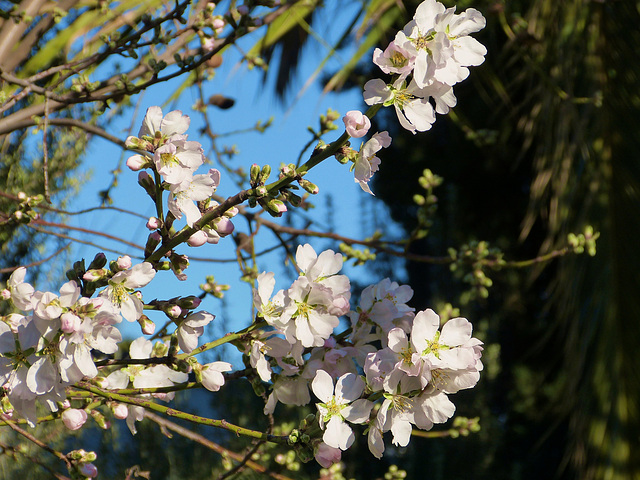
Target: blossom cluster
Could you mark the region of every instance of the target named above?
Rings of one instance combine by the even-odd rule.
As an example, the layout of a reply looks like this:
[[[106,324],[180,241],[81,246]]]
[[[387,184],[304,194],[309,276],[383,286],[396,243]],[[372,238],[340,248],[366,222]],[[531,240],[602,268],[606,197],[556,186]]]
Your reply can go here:
[[[254,304],[259,314],[272,329],[252,337],[246,351],[263,381],[274,381],[264,413],[272,413],[278,402],[290,405],[307,405],[311,400],[309,387],[318,399],[319,424],[324,430],[323,445],[315,447],[319,463],[330,464],[340,458],[340,451],[348,449],[355,438],[350,424],[366,424],[368,431],[369,449],[379,459],[384,451],[383,433],[391,431],[393,445],[408,445],[412,427],[429,430],[434,424],[444,422],[453,415],[455,408],[447,395],[476,385],[481,369],[482,342],[472,337],[472,325],[464,318],[452,318],[441,327],[438,315],[432,309],[416,313],[407,304],[413,293],[411,289],[386,279],[365,289],[356,308],[352,310],[348,302],[351,297],[349,279],[340,273],[343,256],[328,249],[318,255],[309,244],[298,247],[296,259],[301,274],[289,288],[273,294],[275,279],[273,273],[260,273],[254,295]],[[334,335],[341,315],[348,318],[351,326],[340,335]],[[382,402],[375,414],[371,414],[378,399]]]
[[[336,462],[355,440],[354,425],[362,425],[372,454],[379,459],[385,450],[385,434],[397,446],[407,446],[413,427],[426,430],[452,417],[456,409],[448,396],[477,384],[482,367],[482,342],[472,336],[472,324],[461,316],[443,322],[432,309],[416,312],[408,303],[414,291],[387,278],[362,290],[358,305],[352,306],[351,283],[342,272],[343,256],[329,249],[319,254],[308,244],[297,247],[295,262],[299,275],[288,288],[275,292],[276,280],[273,272],[260,273],[252,297],[258,320],[233,341],[270,392],[263,412],[273,414],[278,403],[301,406],[316,403],[318,436],[311,441],[317,461],[325,467]],[[125,255],[105,268],[106,258],[100,253],[87,269],[76,265],[58,293],[38,291],[25,281],[26,269],[15,269],[0,297],[18,311],[0,319],[0,412],[6,417],[21,416],[33,427],[37,421],[36,404],[43,404],[53,412],[61,410],[61,420],[71,431],[81,428],[93,410],[72,407],[67,388],[84,380],[115,396],[122,389],[134,388],[138,403],[107,402],[116,419],[125,419],[133,434],[145,414],[140,402],[152,398],[170,402],[176,390],[190,380],[213,392],[220,390],[233,366],[222,360],[201,365],[193,358],[205,329],[216,318],[210,312],[196,311],[201,299],[195,296],[144,303],[140,289],[151,283],[161,265],[172,268],[180,280],[188,263],[186,256],[167,251],[168,262],[150,260],[136,265]],[[469,9],[459,15],[434,0],[424,0],[411,20],[384,51],[375,49],[373,60],[385,73],[395,75],[391,83],[376,78],[365,85],[364,98],[368,105],[395,106],[401,125],[414,133],[430,129],[437,113],[444,114],[457,103],[451,87],[468,76],[468,67],[481,64],[487,50],[469,35],[483,28],[486,20],[477,10]],[[167,217],[149,219],[147,226],[151,231],[145,252],[148,259],[158,244],[173,237],[173,221],[183,218],[194,233],[187,243],[192,246],[214,243],[235,229],[230,219],[239,211],[233,207],[203,226],[200,221],[205,212],[219,205],[211,198],[220,182],[220,171],[211,168],[206,174],[195,174],[205,160],[201,144],[187,139],[190,118],[177,110],[164,115],[159,107],[148,108],[138,135],[129,137],[125,145],[138,152],[127,160],[128,167],[139,172],[139,182],[155,202],[162,217],[162,193],[168,190]],[[381,163],[376,153],[392,144],[388,131],[377,132],[356,151],[342,142],[337,159],[352,162],[355,180],[364,191],[372,193],[368,184]],[[145,336],[131,342],[127,361],[110,363],[123,338],[117,326],[123,319],[139,323]],[[344,118],[346,134],[354,139],[364,137],[371,126],[370,117],[352,109]],[[281,180],[296,180],[307,192],[317,193],[316,186],[303,179],[295,166],[283,166]],[[251,173],[253,191],[266,191],[264,180],[271,168],[254,166]],[[164,313],[170,321],[155,335],[155,323],[143,314],[145,307]],[[268,196],[274,214],[288,211],[281,200]],[[89,455],[79,454],[88,476],[94,476]],[[266,208],[261,196],[256,202]]]
[[[102,387],[110,389],[158,387],[170,386],[188,381],[188,375],[165,364],[133,365],[118,369],[106,376],[99,371],[95,360],[100,354],[113,355],[118,351],[122,336],[117,326],[124,318],[128,321],[138,321],[143,328],[143,333],[152,334],[156,326],[143,313],[142,295],[137,289],[145,286],[155,277],[156,271],[146,262],[132,266],[131,259],[125,256],[112,263],[112,269],[90,268],[78,279],[69,281],[62,286],[58,293],[38,291],[25,281],[26,269],[22,266],[13,272],[1,294],[3,300],[9,301],[22,312],[9,314],[0,321],[0,393],[2,413],[9,416],[18,415],[34,426],[37,420],[36,403],[43,404],[53,412],[63,409],[62,420],[71,429],[79,429],[87,418],[85,411],[70,408],[65,389],[83,379],[95,379]],[[172,335],[176,340],[177,348],[188,354],[195,349],[206,325],[214,319],[213,315],[204,311],[192,312],[201,303],[194,297],[165,307],[167,315],[172,318],[176,326]],[[154,344],[142,337],[132,342],[129,352],[130,359],[168,358],[169,346],[161,341]],[[231,365],[226,362],[215,362],[204,366],[193,364],[201,375],[202,385],[211,390],[218,390],[225,382],[214,373],[231,370]],[[128,407],[133,415],[121,406],[112,405],[116,418],[125,419],[134,433],[134,421],[142,419],[144,414],[142,407]],[[100,285],[105,287],[93,298],[83,296],[81,286]],[[168,401],[173,398],[171,394],[163,394],[158,397]]]
[[[435,113],[445,114],[457,103],[452,87],[469,76],[469,67],[483,64],[486,48],[470,35],[484,28],[486,20],[478,10],[470,8],[460,14],[455,14],[455,7],[447,8],[435,0],[425,0],[418,6],[413,18],[395,37],[385,50],[375,49],[372,60],[384,73],[395,75],[391,84],[381,79],[370,79],[365,85],[364,98],[367,105],[382,104],[386,106],[394,106],[401,126],[413,133],[429,130],[435,121]]]
[[[447,114],[457,103],[452,87],[469,75],[468,67],[483,64],[486,48],[469,35],[484,28],[486,21],[480,12],[472,8],[455,15],[455,7],[447,8],[435,0],[426,0],[419,5],[413,18],[384,50],[375,48],[372,61],[385,73],[393,76],[390,82],[379,78],[370,80],[364,85],[364,100],[369,105],[394,106],[401,126],[413,133],[429,130],[436,119],[436,114]],[[387,131],[382,131],[373,135],[369,141],[362,144],[359,151],[349,149],[340,153],[338,158],[352,161],[355,180],[365,192],[373,194],[367,183],[378,169],[381,160],[375,154],[382,148],[387,148],[392,141]],[[347,134],[353,138],[364,137],[371,126],[370,119],[359,111],[351,110],[343,118]]]
[[[169,190],[168,209],[175,219],[181,219],[184,213],[187,225],[192,226],[202,217],[202,211],[214,208],[218,204],[210,198],[220,184],[220,172],[216,169],[211,169],[205,174],[195,174],[196,170],[204,163],[205,158],[203,148],[199,142],[188,140],[185,133],[190,125],[190,118],[177,109],[164,116],[160,107],[154,106],[147,110],[137,137],[131,136],[125,141],[128,148],[135,149],[144,152],[132,156],[126,161],[129,168],[135,171],[148,168],[161,176],[164,188]],[[238,211],[230,210],[227,214],[198,230],[189,240],[190,246],[200,246],[206,243],[218,243],[220,237],[230,234],[234,229],[230,219]],[[153,187],[153,179],[143,170],[138,178],[141,184]],[[153,230],[162,226],[157,219],[151,219],[148,227]]]

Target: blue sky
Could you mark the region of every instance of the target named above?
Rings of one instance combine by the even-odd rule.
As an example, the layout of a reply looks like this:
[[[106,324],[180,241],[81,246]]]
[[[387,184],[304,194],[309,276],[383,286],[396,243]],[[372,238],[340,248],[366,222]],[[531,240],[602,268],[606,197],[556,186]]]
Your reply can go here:
[[[295,163],[301,149],[311,138],[306,126],[317,128],[319,116],[331,108],[343,115],[350,109],[366,109],[361,92],[354,89],[346,92],[324,94],[318,81],[313,82],[294,103],[282,104],[273,95],[273,75],[264,85],[261,71],[250,71],[238,60],[242,57],[237,49],[226,55],[213,80],[204,83],[205,97],[218,93],[234,99],[237,103],[230,109],[224,111],[211,106],[209,117],[216,132],[220,134],[248,127],[274,116],[273,125],[263,134],[255,133],[243,134],[224,140],[236,145],[239,153],[232,161],[233,166],[243,166],[247,170],[252,163],[269,164],[276,173],[280,163]],[[348,167],[330,158],[309,173],[307,178],[318,185],[321,192],[310,200],[318,207],[308,213],[325,224],[330,216],[338,234],[363,238],[363,225],[375,215],[384,215],[384,205],[362,191],[354,181]],[[200,307],[217,315],[216,324],[222,325],[221,319],[228,320],[233,327],[242,328],[250,323],[251,297],[248,285],[239,281],[239,272],[236,262],[210,263],[193,261],[187,272],[188,280],[180,283],[170,272],[160,272],[149,288],[142,290],[147,300],[200,293],[198,286],[207,275],[214,275],[218,282],[232,285],[223,302],[210,297]],[[122,153],[120,148],[100,138],[95,138],[87,155],[86,170],[92,176],[76,201],[74,210],[98,204],[97,192],[108,186]],[[90,214],[70,219],[71,223],[89,229],[106,232],[143,245],[148,234],[143,221],[131,216],[107,212]],[[137,184],[137,174],[123,166],[117,186],[112,192],[113,206],[133,209],[146,216],[154,215],[154,206]],[[289,98],[293,99],[328,51],[313,38],[307,47]],[[148,106],[164,104],[179,82],[158,85],[132,100],[140,105],[131,133],[136,134]],[[183,247],[177,250],[190,256],[232,261],[235,257],[235,244],[229,236],[217,245],[207,245],[197,248]],[[173,109],[179,109],[193,118],[188,139],[202,142],[206,152],[209,144],[199,137],[200,115],[190,109],[196,99],[195,92],[186,91],[177,103],[163,107],[164,114]],[[334,24],[333,13],[337,3],[331,0],[315,25],[318,33],[329,42],[340,33],[340,24]],[[284,276],[281,255],[263,256],[259,270],[276,271],[277,288],[287,288],[289,279]],[[131,123],[131,114],[113,124],[110,133],[125,139]],[[92,246],[76,245],[73,257],[90,260],[98,252]],[[217,194],[228,196],[238,192],[224,172]],[[276,245],[278,240],[266,231],[257,237],[262,239],[257,251]],[[138,253],[129,247],[99,240],[93,236],[92,241],[133,254]],[[334,71],[340,67],[340,57],[327,64],[326,71]],[[312,241],[317,252],[331,245],[323,240]],[[324,140],[333,141],[344,131],[340,129],[327,135]],[[246,231],[246,221],[238,218],[235,222],[237,230]],[[137,333],[137,324],[123,330],[132,336]],[[342,18],[349,19],[357,11],[345,12],[342,4]],[[326,207],[329,195],[335,208],[330,212]],[[241,43],[241,48],[247,50],[254,41]],[[356,149],[361,140],[355,139],[352,143]],[[115,259],[117,255],[108,253],[109,260]],[[360,275],[368,273],[359,267]],[[197,173],[206,173],[204,166]],[[350,58],[347,51],[343,58]]]

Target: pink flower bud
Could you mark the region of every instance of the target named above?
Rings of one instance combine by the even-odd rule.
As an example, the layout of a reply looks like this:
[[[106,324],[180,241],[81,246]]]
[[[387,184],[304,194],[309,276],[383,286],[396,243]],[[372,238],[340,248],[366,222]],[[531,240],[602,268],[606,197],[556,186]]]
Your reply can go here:
[[[135,155],[133,156],[128,158],[126,162],[127,167],[131,170],[134,171],[140,171],[146,163],[146,159],[141,155]]]
[[[8,300],[11,296],[11,292],[8,289],[4,289],[0,294],[4,300]]]
[[[207,237],[206,233],[201,230],[196,232],[187,240],[188,245],[192,247],[198,247],[203,245],[208,242],[207,241]]]
[[[95,478],[98,474],[98,470],[96,466],[91,463],[84,463],[79,466],[79,472],[83,475],[88,478]]]
[[[217,33],[221,33],[224,28],[225,24],[224,20],[221,18],[217,18],[212,21],[212,26],[216,32]]]
[[[65,333],[72,333],[76,332],[80,329],[81,325],[81,319],[76,315],[69,311],[62,314],[60,318],[61,322],[61,330]]]
[[[141,327],[142,333],[146,335],[151,335],[155,332],[156,326],[154,322],[149,319],[146,315],[142,315],[137,321]]]
[[[138,175],[138,182],[141,183],[148,181],[152,181],[152,180],[149,174],[145,171],[141,171]]]
[[[150,217],[147,223],[146,222],[146,227],[150,230],[155,230],[159,228],[160,226],[160,222],[158,218],[154,217]]]
[[[367,133],[371,126],[370,120],[367,116],[356,110],[353,110],[348,112],[343,118],[343,123],[344,121],[346,131],[348,135],[354,138],[358,138],[363,137]]]
[[[131,258],[127,255],[119,257],[118,256],[117,262],[116,262],[119,268],[123,270],[127,270],[127,269],[131,268],[132,264]]]
[[[167,314],[172,317],[175,318],[179,317],[182,312],[182,310],[179,306],[175,305],[174,305],[168,310]]]
[[[128,148],[138,148],[139,146],[140,141],[137,137],[133,136],[128,136],[125,142],[125,146]]]
[[[83,426],[87,419],[87,415],[86,411],[78,409],[69,408],[62,413],[62,420],[64,424],[68,429],[73,430],[78,430]]]
[[[231,234],[234,230],[234,226],[230,219],[224,217],[220,217],[214,224],[214,228],[219,235],[224,236]]]
[[[112,410],[115,418],[120,419],[125,419],[129,416],[128,415],[129,412],[127,407],[125,404],[119,403],[112,407]]]

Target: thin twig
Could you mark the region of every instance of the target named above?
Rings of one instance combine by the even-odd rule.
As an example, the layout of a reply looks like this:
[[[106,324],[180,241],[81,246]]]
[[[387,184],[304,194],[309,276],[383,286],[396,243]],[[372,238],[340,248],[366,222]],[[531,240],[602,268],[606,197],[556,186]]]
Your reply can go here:
[[[49,189],[48,152],[48,147],[47,136],[49,120],[49,98],[47,94],[44,103],[44,116],[43,139],[43,162],[44,184],[44,196],[47,203],[51,203],[50,193]]]
[[[211,441],[205,437],[158,415],[150,412],[145,412],[145,416],[159,425],[180,435],[196,442],[216,452],[224,457],[228,457],[240,462],[245,460],[243,456],[225,448],[218,444]],[[247,458],[244,464],[256,472],[266,474],[278,480],[292,480],[291,478],[274,472],[270,472],[266,467],[248,459]]]
[[[48,445],[38,439],[26,431],[16,425],[8,416],[4,414],[0,414],[0,418],[12,429],[39,447],[55,456],[64,462],[69,470],[72,468],[71,462],[69,460],[66,455],[54,449]]]
[[[11,452],[14,454],[19,454],[23,456],[32,463],[36,464],[48,471],[48,472],[58,480],[71,480],[70,478],[63,475],[54,471],[49,467],[43,463],[36,457],[30,456],[25,453],[19,448],[14,447],[0,442],[0,447],[3,451],[0,453]]]

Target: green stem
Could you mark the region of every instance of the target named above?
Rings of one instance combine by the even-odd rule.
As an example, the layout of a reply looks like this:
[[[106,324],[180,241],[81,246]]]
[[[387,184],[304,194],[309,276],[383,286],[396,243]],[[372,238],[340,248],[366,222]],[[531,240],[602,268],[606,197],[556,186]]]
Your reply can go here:
[[[265,441],[282,444],[286,444],[288,440],[288,436],[280,436],[268,434],[231,424],[225,420],[217,420],[199,416],[180,411],[154,402],[154,401],[122,395],[100,389],[86,382],[81,381],[76,384],[77,388],[87,391],[99,396],[118,402],[141,407],[170,416],[196,423],[224,429],[233,432],[237,435],[241,435]]]
[[[226,343],[232,342],[241,338],[248,333],[254,330],[267,326],[267,321],[262,321],[260,322],[254,323],[248,327],[235,333],[228,334],[216,340],[206,343],[195,349],[190,353],[183,353],[176,356],[177,359],[184,359],[188,358]]]
[[[191,227],[186,226],[168,242],[164,242],[156,251],[144,260],[155,265],[167,253],[177,246],[183,243],[191,236],[213,220],[220,217],[229,209],[244,202],[255,193],[253,189],[248,189],[240,192],[233,196],[228,198],[215,208],[205,214]],[[304,174],[324,160],[336,154],[348,141],[349,135],[345,132],[338,139],[331,143],[325,148],[318,152],[296,170],[299,175]],[[270,194],[276,194],[279,190],[293,182],[294,178],[286,177],[267,185],[267,189]],[[369,118],[373,118],[378,111],[382,107],[382,103],[370,107],[365,113]]]

